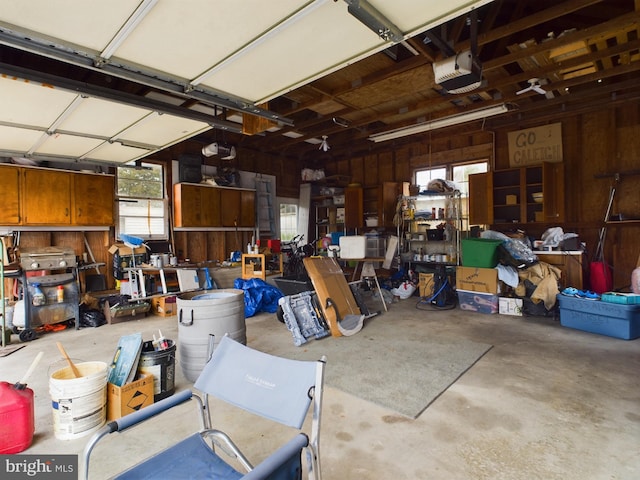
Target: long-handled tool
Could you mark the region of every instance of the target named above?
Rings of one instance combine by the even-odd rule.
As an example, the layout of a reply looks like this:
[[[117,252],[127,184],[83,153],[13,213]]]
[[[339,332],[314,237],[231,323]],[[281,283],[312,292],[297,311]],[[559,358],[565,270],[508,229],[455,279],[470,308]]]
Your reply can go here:
[[[600,294],[608,291],[612,289],[613,285],[612,273],[604,258],[604,248],[607,230],[607,223],[609,220],[616,191],[616,186],[620,179],[620,174],[616,173],[614,176],[614,181],[611,187],[606,211],[603,223],[599,233],[599,239],[594,258],[590,265],[590,276],[591,290]]]
[[[60,342],[56,342],[59,350],[68,363],[75,377],[75,378],[79,378],[83,376],[77,367],[73,362]]]

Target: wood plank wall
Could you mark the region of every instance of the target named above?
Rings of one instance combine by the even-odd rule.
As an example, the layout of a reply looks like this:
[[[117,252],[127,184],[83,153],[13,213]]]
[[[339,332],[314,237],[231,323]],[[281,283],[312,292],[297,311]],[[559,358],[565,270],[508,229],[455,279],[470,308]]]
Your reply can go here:
[[[552,120],[548,123],[561,122],[562,128],[565,175],[565,201],[566,221],[560,225],[565,232],[576,232],[587,246],[587,263],[593,260],[608,202],[610,189],[614,181],[613,176],[600,177],[604,174],[622,173],[621,180],[616,185],[616,193],[612,213],[620,213],[640,220],[640,107],[636,102],[603,110]],[[496,130],[445,136],[433,133],[414,136],[412,142],[394,146],[390,141],[388,147],[364,154],[338,159],[324,167],[328,175],[350,175],[353,182],[361,183],[366,189],[387,181],[410,181],[414,169],[493,157],[495,153],[494,165],[496,169],[508,168],[508,132],[541,125],[537,123],[520,122]],[[613,268],[615,289],[629,289],[631,273],[640,256],[640,222],[608,224],[604,251],[605,260]],[[551,225],[529,224],[527,233],[538,238]]]
[[[602,174],[623,173],[617,188],[612,211],[640,219],[640,175],[623,175],[640,169],[640,106],[634,103],[548,121],[550,123],[561,122],[565,170],[565,200],[566,222],[562,226],[566,232],[576,232],[587,245],[590,261],[595,252],[599,230],[602,226],[613,177],[597,178]],[[377,187],[384,181],[410,181],[414,169],[492,157],[495,151],[495,169],[508,168],[507,132],[540,125],[521,122],[494,130],[442,135],[435,132],[415,136],[408,142],[385,142],[368,151],[346,157],[332,156],[328,163],[322,158],[296,162],[284,157],[262,155],[258,152],[244,152],[239,148],[237,169],[274,174],[277,178],[276,188],[278,196],[298,198],[299,194],[300,172],[304,166],[323,167],[327,175],[346,175],[363,186],[370,205],[376,201]],[[631,273],[640,254],[640,223],[622,223],[608,226],[605,247],[605,260],[613,266],[615,288],[622,289],[629,286]],[[251,236],[242,231],[239,242],[235,232],[176,232],[174,239],[176,250],[193,261],[224,260],[234,250],[243,250]],[[81,232],[23,232],[20,243],[24,246],[72,245],[79,256],[85,250]],[[113,232],[87,232],[87,237],[97,261],[108,263],[112,260],[106,249],[114,242]],[[539,237],[546,228],[530,224],[529,234]]]

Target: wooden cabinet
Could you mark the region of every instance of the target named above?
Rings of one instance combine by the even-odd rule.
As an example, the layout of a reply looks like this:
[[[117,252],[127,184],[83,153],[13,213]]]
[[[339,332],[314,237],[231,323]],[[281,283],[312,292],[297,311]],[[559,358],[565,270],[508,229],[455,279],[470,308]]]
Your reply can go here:
[[[353,229],[362,228],[364,225],[363,202],[363,191],[362,187],[348,187],[344,189],[345,199],[345,229]]]
[[[396,213],[398,201],[402,191],[402,183],[396,182],[383,182],[379,191],[378,214],[378,226],[390,228],[395,227],[394,220]]]
[[[71,220],[72,224],[79,225],[112,226],[114,222],[115,178],[111,175],[100,175],[80,173],[73,175],[73,184],[72,207],[73,215]]]
[[[21,193],[20,182],[20,169],[10,166],[0,166],[0,177],[2,180],[2,194],[3,192],[2,206],[0,209],[0,225],[17,225],[21,223],[20,208]]]
[[[542,163],[544,164],[471,175],[469,177],[469,196],[470,200],[469,216],[471,224],[520,224],[536,222],[541,223],[555,223],[564,221],[564,197],[563,193],[564,177],[563,165],[559,163]],[[542,194],[542,202],[537,202],[534,198],[534,194]]]
[[[585,267],[583,260],[584,255],[582,251],[560,251],[542,252],[536,251],[535,253],[539,260],[554,266],[561,270],[560,285],[562,290],[567,287],[573,287],[581,290],[584,288],[583,281],[583,271]]]
[[[180,183],[174,185],[174,196],[173,200],[174,222],[176,227],[206,228],[217,227],[253,227],[255,223],[255,191],[251,190],[234,188],[215,187],[204,185]]]
[[[0,225],[51,226],[110,226],[114,224],[114,211],[115,181],[113,175],[102,175],[41,168],[1,165],[0,170],[4,192],[3,206],[0,210]]]
[[[220,190],[213,187],[202,186],[194,184],[179,183],[174,185],[174,223],[176,227],[213,227],[221,225]]]
[[[72,177],[69,172],[43,169],[24,169],[22,207],[23,225],[71,225],[71,193]]]

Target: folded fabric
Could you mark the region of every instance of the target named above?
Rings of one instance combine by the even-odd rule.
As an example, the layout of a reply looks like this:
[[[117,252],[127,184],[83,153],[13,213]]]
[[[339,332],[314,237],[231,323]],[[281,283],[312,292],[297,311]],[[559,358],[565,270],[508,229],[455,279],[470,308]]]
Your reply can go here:
[[[518,270],[514,267],[510,265],[504,265],[500,264],[496,267],[498,271],[498,279],[503,282],[507,285],[513,288],[517,287],[519,283],[519,279]]]

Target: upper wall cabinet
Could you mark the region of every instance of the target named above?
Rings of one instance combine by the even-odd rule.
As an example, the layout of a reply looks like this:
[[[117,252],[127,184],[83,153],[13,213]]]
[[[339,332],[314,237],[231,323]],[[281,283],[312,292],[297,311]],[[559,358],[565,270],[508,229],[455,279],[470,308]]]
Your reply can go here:
[[[22,201],[23,225],[71,225],[71,194],[72,176],[68,172],[55,170],[37,169],[24,169],[24,185]]]
[[[564,171],[562,163],[544,163],[540,165],[501,170],[469,176],[469,212],[471,224],[490,224],[553,223],[563,222],[565,217],[564,202]]]
[[[175,227],[184,228],[255,227],[255,190],[236,188],[216,187],[205,185],[179,183],[174,185],[174,219]]]
[[[2,206],[0,209],[0,225],[19,225],[21,221],[20,208],[21,189],[20,186],[20,169],[10,166],[0,165],[0,178],[2,178],[3,194]]]
[[[72,219],[72,224],[79,225],[86,225],[109,226],[114,224],[115,183],[113,175],[100,175],[81,173],[73,174]]]
[[[114,193],[115,183],[114,176],[81,173],[40,168],[21,167],[10,165],[0,165],[5,196],[4,203],[0,216],[0,225],[49,226],[112,226],[114,222]]]

